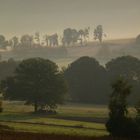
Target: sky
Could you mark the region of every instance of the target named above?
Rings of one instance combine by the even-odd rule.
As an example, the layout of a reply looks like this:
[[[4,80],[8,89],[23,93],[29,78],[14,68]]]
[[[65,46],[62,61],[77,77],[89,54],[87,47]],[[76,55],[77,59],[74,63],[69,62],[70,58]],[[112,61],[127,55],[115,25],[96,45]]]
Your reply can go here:
[[[107,39],[123,38],[127,38],[136,37],[140,32],[140,0],[0,0],[0,34],[2,34],[9,38],[16,35],[20,36],[24,34],[34,34],[35,32],[39,32],[43,34],[51,34],[55,33],[62,34],[64,29],[69,27],[78,29],[85,28],[90,26],[91,30],[91,36],[94,29],[99,24],[103,25],[104,31],[107,35]]]

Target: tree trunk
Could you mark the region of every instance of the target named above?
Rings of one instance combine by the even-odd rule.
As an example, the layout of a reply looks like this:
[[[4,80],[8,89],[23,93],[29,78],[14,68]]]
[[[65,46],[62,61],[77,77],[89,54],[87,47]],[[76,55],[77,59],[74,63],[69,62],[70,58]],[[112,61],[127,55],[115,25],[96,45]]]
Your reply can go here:
[[[37,101],[35,101],[34,106],[34,112],[37,112],[38,110],[38,106]]]

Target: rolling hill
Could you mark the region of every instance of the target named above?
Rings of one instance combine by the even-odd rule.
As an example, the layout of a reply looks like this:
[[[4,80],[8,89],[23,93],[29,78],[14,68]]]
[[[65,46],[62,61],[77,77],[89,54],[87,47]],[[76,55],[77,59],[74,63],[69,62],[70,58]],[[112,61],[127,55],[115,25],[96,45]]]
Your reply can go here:
[[[45,58],[50,59],[55,62],[60,66],[66,66],[73,61],[80,57],[85,56],[95,57],[100,63],[104,65],[105,63],[113,58],[124,55],[131,55],[140,58],[140,46],[136,45],[135,43],[135,39],[131,38],[129,39],[124,39],[110,40],[106,40],[101,44],[100,44],[97,42],[90,42],[83,46],[79,46],[77,45],[69,47],[55,47],[49,48],[51,47],[43,48],[22,48],[14,50],[0,50],[0,53],[2,57],[2,60],[6,60],[10,58],[12,58],[16,60],[20,60],[32,57],[41,57]]]

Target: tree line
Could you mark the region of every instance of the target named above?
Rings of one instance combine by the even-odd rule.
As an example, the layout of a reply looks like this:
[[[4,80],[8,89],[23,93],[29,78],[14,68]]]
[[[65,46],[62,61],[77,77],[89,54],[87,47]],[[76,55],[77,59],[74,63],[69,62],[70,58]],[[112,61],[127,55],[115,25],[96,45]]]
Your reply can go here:
[[[64,29],[62,37],[55,33],[51,35],[46,34],[41,37],[40,33],[38,32],[37,32],[33,35],[25,34],[20,37],[15,36],[8,40],[6,38],[4,35],[0,35],[0,49],[5,49],[8,47],[13,48],[11,49],[24,48],[31,48],[48,47],[56,47],[60,46],[60,43],[63,47],[68,46],[72,46],[78,44],[81,46],[85,46],[88,42],[90,37],[90,27],[88,27],[84,29],[79,29],[79,30],[71,28],[68,28]],[[98,40],[101,44],[103,39],[103,38],[108,36],[104,33],[103,26],[101,25],[97,25],[99,26],[96,26],[93,32],[93,38],[94,40]],[[136,45],[140,45],[140,35],[138,35],[135,40]]]
[[[134,93],[130,95],[129,99],[129,103],[134,104],[140,97],[139,90],[140,92],[140,61],[138,58],[130,56],[124,56],[113,59],[106,63],[105,66],[100,65],[98,61],[95,59],[91,57],[86,57],[86,56],[80,58],[73,62],[66,68],[62,68],[62,72],[65,80],[67,82],[68,88],[69,98],[67,98],[67,101],[73,102],[90,103],[103,104],[107,104],[109,100],[109,95],[111,92],[110,83],[114,81],[119,77],[121,76],[128,80],[133,87],[132,92]],[[14,72],[19,64],[22,63],[19,61],[15,61],[12,59],[7,60],[9,61],[1,61],[0,64],[0,80],[4,80],[8,77],[14,75]]]
[[[69,88],[70,100],[77,102],[95,103],[100,104],[107,104],[108,102],[109,93],[111,93],[110,83],[114,81],[119,77],[123,77],[128,80],[133,87],[132,92],[133,90],[133,94],[129,96],[129,103],[134,104],[136,100],[140,98],[139,90],[140,92],[140,60],[137,58],[130,56],[123,56],[113,59],[105,64],[105,66],[100,65],[98,61],[95,59],[91,57],[82,57],[70,64],[66,70],[64,72],[65,79],[67,80]]]
[[[27,48],[46,47],[50,46],[51,47],[60,46],[58,45],[62,44],[62,46],[69,46],[74,45],[77,43],[79,43],[81,46],[87,43],[89,39],[90,31],[90,27],[86,27],[88,28],[78,30],[76,29],[68,28],[64,29],[63,34],[63,36],[61,37],[56,33],[49,35],[47,34],[42,37],[41,36],[39,32],[37,32],[33,35],[26,34],[21,36],[21,38],[20,38],[16,36],[12,37],[11,39],[7,40],[4,35],[0,35],[0,48],[5,49],[9,46],[9,47],[14,48]],[[95,40],[99,40],[99,42],[102,42],[102,40],[105,35],[103,31],[103,29],[102,25],[98,25],[94,30],[93,36]]]

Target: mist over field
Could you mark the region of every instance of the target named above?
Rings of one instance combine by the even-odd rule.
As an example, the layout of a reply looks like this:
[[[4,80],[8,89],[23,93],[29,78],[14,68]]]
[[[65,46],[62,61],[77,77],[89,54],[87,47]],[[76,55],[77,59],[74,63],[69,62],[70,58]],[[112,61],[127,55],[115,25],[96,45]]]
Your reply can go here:
[[[104,43],[101,44],[96,41],[97,42],[89,42],[85,45],[81,47],[78,45],[77,44],[73,46],[63,47],[62,46],[56,47],[49,47],[43,48],[45,47],[33,48],[25,48],[14,50],[10,48],[10,49],[5,50],[1,49],[0,53],[3,60],[7,60],[11,58],[18,60],[26,59],[32,57],[41,57],[53,60],[54,61],[61,67],[66,66],[67,68],[68,64],[69,64],[80,57],[84,56],[88,56],[96,58],[99,62],[103,65],[109,61],[110,60],[117,57],[125,55],[130,55],[140,58],[140,48],[135,43],[135,38],[128,38],[130,39],[126,39],[106,40],[102,42]]]

